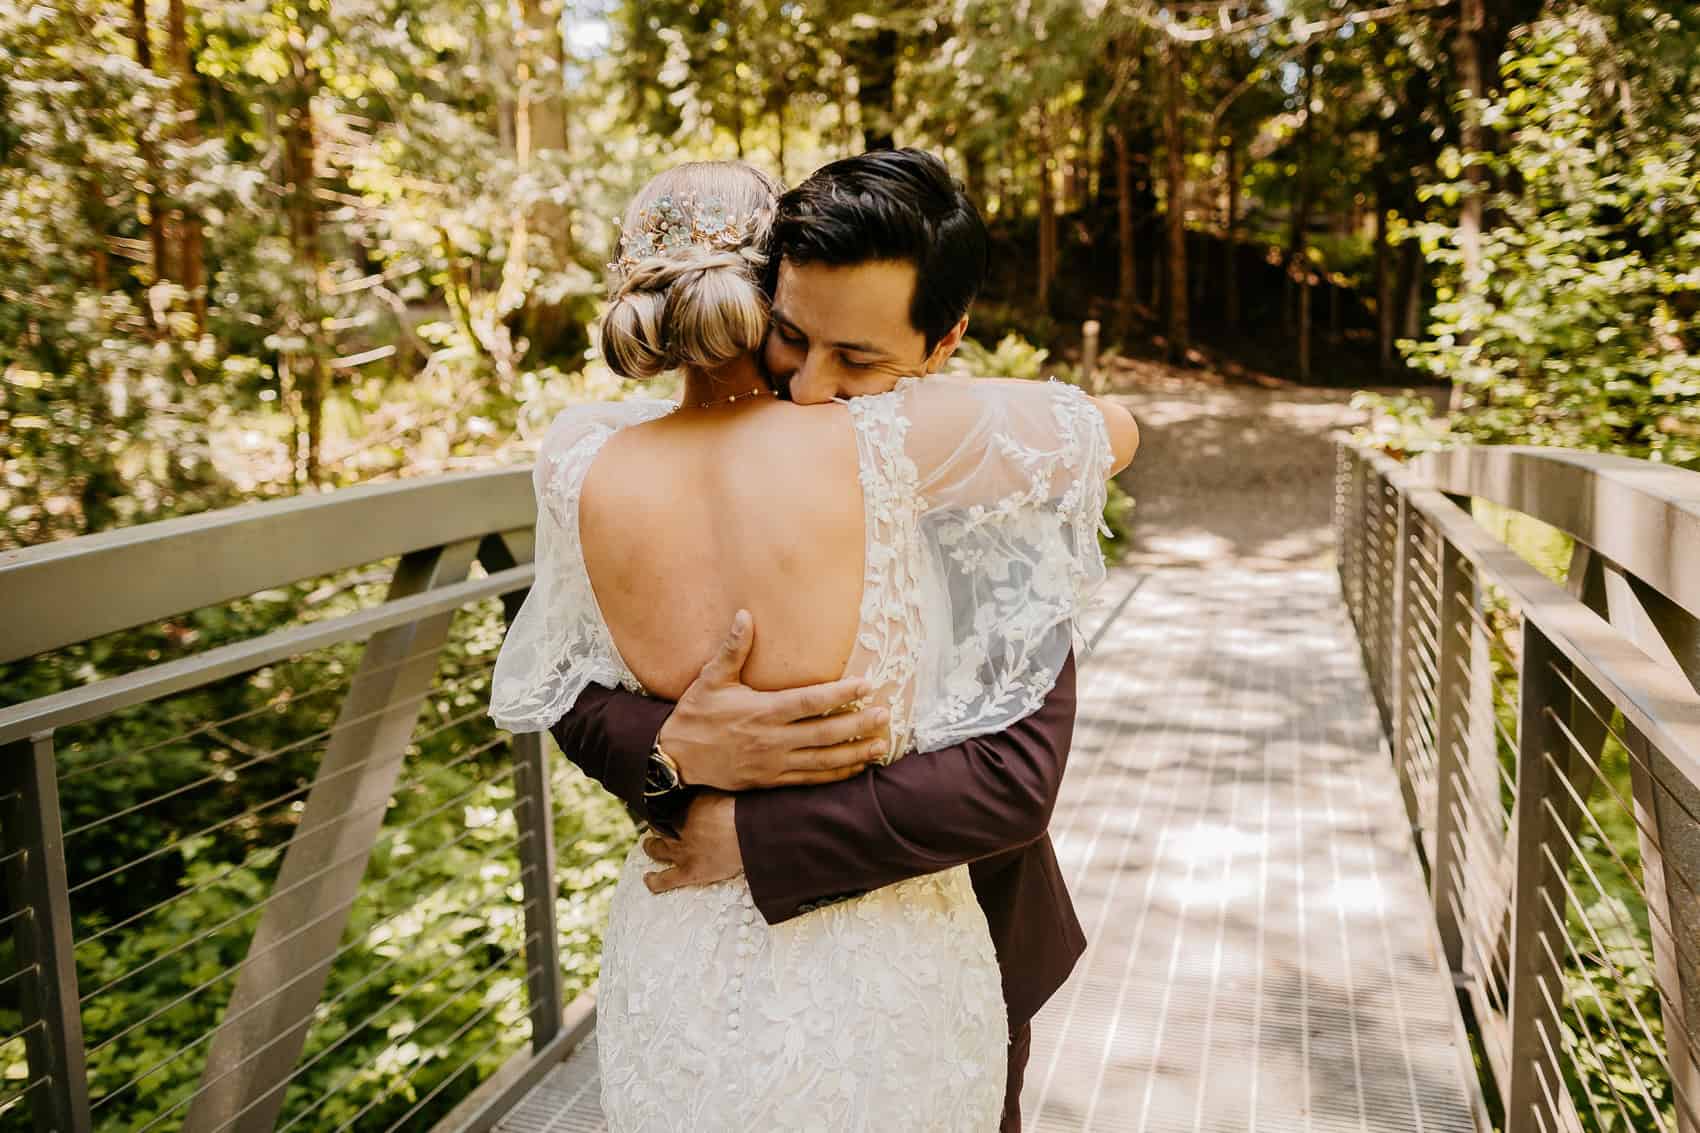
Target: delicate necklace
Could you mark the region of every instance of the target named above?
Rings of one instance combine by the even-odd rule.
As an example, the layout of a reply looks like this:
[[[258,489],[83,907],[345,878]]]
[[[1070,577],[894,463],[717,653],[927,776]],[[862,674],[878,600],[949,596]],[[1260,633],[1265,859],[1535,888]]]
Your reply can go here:
[[[736,394],[729,397],[708,402],[687,404],[681,403],[678,409],[705,408],[728,404],[746,398],[764,394],[776,396],[775,391],[764,386],[760,386],[744,392]]]

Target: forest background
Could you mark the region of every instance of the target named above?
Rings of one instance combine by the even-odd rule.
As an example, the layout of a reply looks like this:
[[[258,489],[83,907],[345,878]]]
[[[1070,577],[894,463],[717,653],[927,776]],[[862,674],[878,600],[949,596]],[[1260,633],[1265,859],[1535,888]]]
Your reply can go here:
[[[920,145],[943,155],[987,216],[997,251],[963,364],[980,372],[1077,377],[1082,323],[1099,322],[1106,353],[1346,387],[1449,382],[1448,414],[1432,420],[1424,398],[1382,399],[1395,449],[1460,439],[1569,445],[1700,467],[1699,9],[1681,0],[1248,0],[1244,2],[757,0],[0,0],[0,551],[256,500],[527,460],[542,429],[564,404],[632,393],[593,356],[592,334],[622,203],[652,173],[682,159],[743,156],[793,183],[822,162],[885,144]],[[152,1011],[236,963],[291,823],[287,806],[245,827],[178,837],[306,775],[336,706],[299,692],[337,687],[359,656],[330,650],[61,738],[68,773],[137,755],[126,772],[66,777],[66,815],[112,815],[204,778],[208,762],[260,768],[178,796],[168,819],[146,808],[90,832],[75,865],[95,877],[167,841],[173,853],[79,904],[79,976],[108,991],[90,1013],[91,1077],[115,1129],[166,1121],[197,1076],[193,1058],[149,1070],[215,1024],[218,990]],[[3,704],[381,599],[388,564],[374,564],[0,669]],[[472,1019],[478,1004],[354,1030],[323,1029],[291,1106],[381,1128],[447,1069],[428,1038]],[[417,919],[420,893],[450,909],[500,902],[505,880],[472,851],[503,832],[504,794],[469,762],[435,776],[415,812],[483,783],[489,796],[413,836],[443,855],[387,894]],[[600,795],[561,785],[562,892],[576,988],[593,979],[600,903],[631,829]],[[482,740],[478,712],[502,623],[497,604],[464,615],[419,759],[439,766]],[[466,927],[418,919],[406,951],[388,944],[401,913],[373,908],[354,923],[404,985]],[[158,927],[113,939],[101,929],[158,909]],[[475,1024],[524,1036],[522,1003]],[[401,845],[374,858],[373,877],[413,869]],[[22,1045],[0,1044],[0,1080],[20,1081]],[[370,1018],[389,1001],[353,995],[348,1018]],[[230,924],[155,962],[198,924]],[[337,987],[356,987],[364,969],[351,958]]]

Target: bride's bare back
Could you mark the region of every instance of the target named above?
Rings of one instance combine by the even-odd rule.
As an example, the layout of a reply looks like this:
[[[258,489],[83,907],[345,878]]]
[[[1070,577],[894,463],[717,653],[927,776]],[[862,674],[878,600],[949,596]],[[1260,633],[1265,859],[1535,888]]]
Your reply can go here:
[[[744,681],[755,688],[776,689],[838,679],[854,647],[864,571],[864,523],[855,434],[845,406],[805,406],[766,401],[705,409],[688,409],[621,431],[606,442],[585,477],[578,518],[587,573],[618,652],[639,681],[653,694],[675,700],[680,697],[723,639],[738,609],[750,610],[756,631]]]

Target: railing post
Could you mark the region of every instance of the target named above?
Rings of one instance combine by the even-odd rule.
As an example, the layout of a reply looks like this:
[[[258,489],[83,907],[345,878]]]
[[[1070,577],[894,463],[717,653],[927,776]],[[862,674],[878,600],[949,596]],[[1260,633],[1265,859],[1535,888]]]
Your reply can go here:
[[[45,1078],[43,1100],[29,1105],[33,1126],[40,1133],[88,1133],[92,1126],[77,978],[73,953],[74,943],[53,737],[49,730],[0,748],[0,792],[10,796],[0,809],[0,833],[6,854],[19,853],[6,864],[6,883],[13,908],[29,912],[15,921],[14,938],[18,969],[34,968],[33,975],[20,980],[26,1053],[31,1079]]]
[[[1354,533],[1351,521],[1351,503],[1354,454],[1350,445],[1343,440],[1337,440],[1335,446],[1336,465],[1334,486],[1333,519],[1336,541],[1336,551],[1342,598],[1349,617],[1355,624],[1356,618],[1353,597],[1356,575],[1353,559],[1353,545]]]
[[[1409,823],[1419,844],[1421,840],[1421,810],[1415,782],[1410,774],[1410,731],[1409,714],[1413,640],[1412,591],[1414,584],[1411,577],[1413,568],[1410,540],[1412,525],[1408,498],[1404,492],[1397,492],[1394,561],[1393,605],[1390,632],[1390,682],[1388,702],[1391,719],[1390,739],[1396,775],[1403,795]]]
[[[511,747],[516,766],[515,807],[526,938],[524,944],[533,1051],[540,1054],[561,1031],[566,1003],[556,902],[556,862],[551,785],[546,746],[541,733],[514,734]],[[487,537],[480,546],[479,560],[488,572],[496,573],[533,560],[535,551],[534,532],[529,530]],[[518,591],[503,596],[505,622],[511,625],[529,591]]]
[[[1350,551],[1354,559],[1354,585],[1351,597],[1353,621],[1357,624],[1361,643],[1373,640],[1368,626],[1365,576],[1367,565],[1368,528],[1366,510],[1368,467],[1362,453],[1352,450],[1351,489],[1348,507],[1352,534]]]
[[[1700,936],[1700,901],[1680,883],[1669,884],[1666,863],[1671,863],[1678,878],[1700,876],[1700,828],[1693,816],[1700,813],[1700,790],[1658,752],[1632,724],[1625,737],[1632,756],[1630,774],[1638,828],[1640,855],[1663,1030],[1672,1078],[1676,1127],[1681,1133],[1700,1131],[1700,1051],[1694,1049],[1692,1028],[1700,1021],[1700,975],[1678,945],[1679,938],[1690,941],[1690,957]]]
[[[550,778],[542,733],[515,734],[512,741],[516,768],[516,820],[520,833],[518,852],[524,897],[525,951],[533,1052],[541,1053],[561,1030],[565,993],[556,910],[556,852],[553,827]]]
[[[1335,440],[1334,445],[1334,496],[1328,518],[1334,528],[1334,567],[1340,575],[1340,598],[1346,605],[1346,616],[1351,617],[1351,556],[1346,554],[1346,471],[1348,467],[1348,452],[1345,441]]]
[[[1440,542],[1440,572],[1437,618],[1437,678],[1435,720],[1437,790],[1435,844],[1430,877],[1432,898],[1448,967],[1454,974],[1464,971],[1463,930],[1457,914],[1466,898],[1454,877],[1466,868],[1464,854],[1469,844],[1469,805],[1462,795],[1467,786],[1467,734],[1463,724],[1467,720],[1469,696],[1470,611],[1476,599],[1465,556],[1442,535]]]
[[[1095,395],[1102,393],[1103,383],[1098,363],[1099,355],[1101,326],[1098,320],[1087,320],[1083,325],[1082,359],[1081,368],[1082,384]]]
[[[1374,575],[1376,590],[1375,635],[1377,664],[1375,672],[1380,711],[1387,734],[1392,735],[1392,681],[1391,660],[1394,652],[1393,617],[1395,612],[1393,586],[1397,564],[1394,558],[1393,538],[1389,536],[1386,498],[1388,483],[1380,471],[1372,468],[1369,481],[1376,556]]]
[[[1564,793],[1550,757],[1560,760],[1564,739],[1555,726],[1550,710],[1559,702],[1563,686],[1553,669],[1560,655],[1537,625],[1524,619],[1519,680],[1516,798],[1513,813],[1514,872],[1510,953],[1510,1060],[1506,1107],[1507,1133],[1552,1133],[1573,1127],[1565,1119],[1568,1094],[1560,1069],[1549,1059],[1564,1049],[1557,1010],[1565,994],[1562,970],[1555,961],[1566,954],[1565,942],[1552,936],[1566,931],[1562,921],[1554,925],[1552,910],[1566,909],[1565,877],[1555,871],[1546,852],[1557,839],[1550,812],[1542,802]]]

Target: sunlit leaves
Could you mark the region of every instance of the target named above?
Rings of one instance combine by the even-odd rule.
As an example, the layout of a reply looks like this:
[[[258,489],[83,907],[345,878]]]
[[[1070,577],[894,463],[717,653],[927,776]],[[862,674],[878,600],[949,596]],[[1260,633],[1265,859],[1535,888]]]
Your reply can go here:
[[[1459,427],[1475,437],[1605,449],[1683,464],[1700,460],[1700,369],[1692,317],[1700,299],[1688,237],[1700,212],[1700,175],[1689,133],[1700,104],[1690,84],[1662,61],[1668,43],[1653,49],[1640,13],[1617,12],[1617,32],[1607,34],[1600,11],[1572,4],[1548,16],[1515,38],[1503,68],[1505,91],[1489,108],[1505,142],[1499,154],[1444,154],[1439,171],[1455,178],[1466,160],[1487,163],[1503,188],[1489,201],[1495,221],[1482,236],[1483,285],[1458,287],[1456,232],[1439,222],[1420,229],[1432,259],[1443,267],[1430,341],[1409,347],[1414,362],[1463,385],[1469,394]],[[1464,185],[1455,180],[1430,186],[1430,200],[1451,207]],[[1691,52],[1700,42],[1695,20],[1683,30],[1660,18],[1661,37],[1686,33]],[[1643,49],[1625,54],[1624,42]]]

